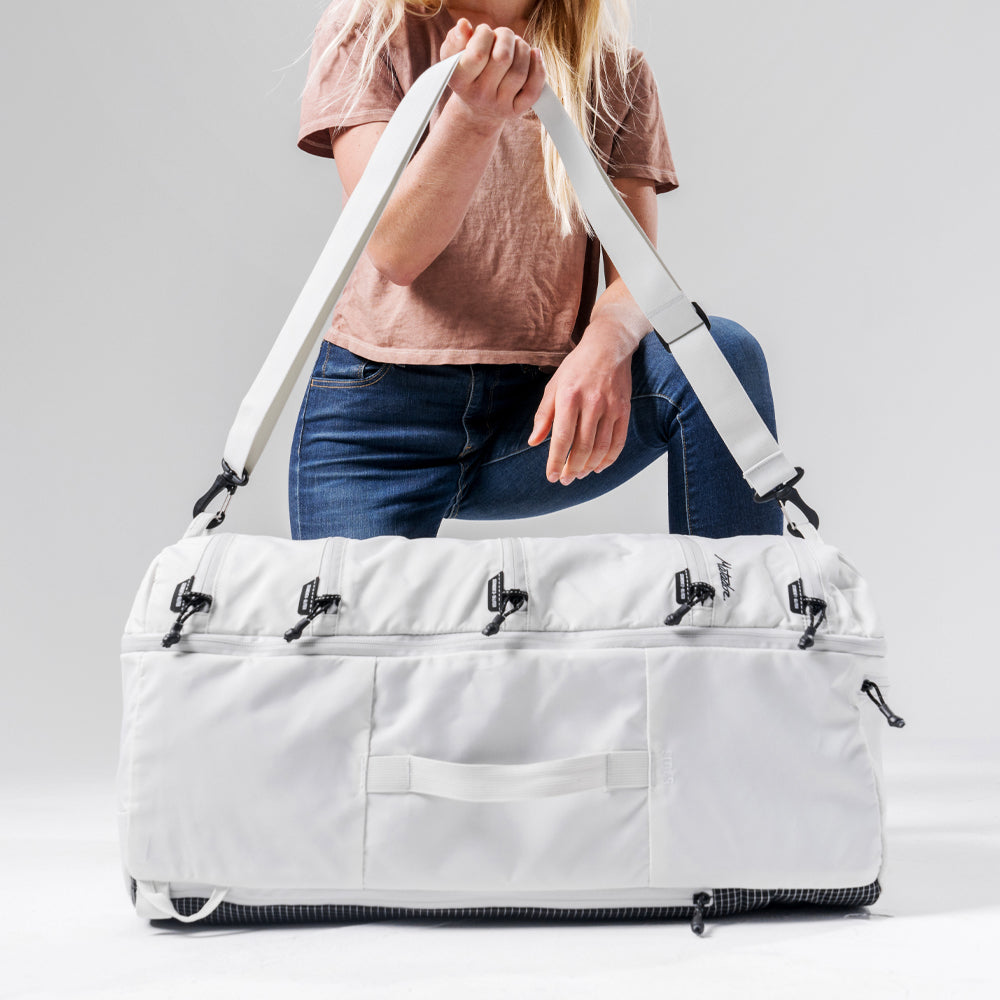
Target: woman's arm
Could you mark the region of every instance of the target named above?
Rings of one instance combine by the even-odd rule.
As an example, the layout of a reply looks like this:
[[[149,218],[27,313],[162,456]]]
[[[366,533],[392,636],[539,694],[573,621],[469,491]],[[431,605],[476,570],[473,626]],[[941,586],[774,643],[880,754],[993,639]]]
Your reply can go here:
[[[374,266],[396,285],[409,285],[455,237],[507,120],[527,113],[543,91],[544,75],[539,50],[533,50],[509,28],[492,29],[483,23],[473,30],[470,22],[463,17],[447,36],[441,48],[441,59],[463,50],[463,54],[449,82],[452,92],[433,129],[403,174],[365,250]],[[351,127],[334,139],[333,150],[347,200],[359,180],[386,123],[378,122]]]
[[[536,414],[528,445],[542,444],[551,428],[552,433],[546,470],[548,480],[566,485],[594,471],[601,472],[615,461],[625,445],[629,422],[631,391],[631,357],[650,327],[648,321],[605,254],[606,289],[597,300],[591,313],[591,320],[578,345],[567,356],[549,380]],[[612,181],[655,247],[657,239],[657,206],[654,181],[640,178],[616,178]]]

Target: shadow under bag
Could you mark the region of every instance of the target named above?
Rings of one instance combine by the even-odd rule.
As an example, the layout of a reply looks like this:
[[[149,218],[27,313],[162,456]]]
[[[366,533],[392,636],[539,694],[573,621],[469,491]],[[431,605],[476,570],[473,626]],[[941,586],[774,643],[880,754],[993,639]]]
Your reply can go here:
[[[122,641],[124,708],[119,776],[119,819],[124,871],[138,913],[146,918],[222,924],[414,916],[639,919],[685,916],[699,934],[705,919],[781,903],[865,906],[878,898],[884,863],[879,727],[904,724],[885,704],[884,640],[864,580],[839,551],[819,540],[817,519],[795,490],[802,471],[790,465],[709,334],[704,313],[685,297],[548,86],[533,107],[557,146],[593,228],[660,339],[668,345],[758,498],[781,502],[790,535],[714,539],[662,534],[610,534],[560,538],[293,540],[219,532],[227,503],[248,476],[461,56],[455,55],[427,69],[402,100],[240,411],[226,443],[222,473],[200,501],[185,537],[158,554],[140,586]]]

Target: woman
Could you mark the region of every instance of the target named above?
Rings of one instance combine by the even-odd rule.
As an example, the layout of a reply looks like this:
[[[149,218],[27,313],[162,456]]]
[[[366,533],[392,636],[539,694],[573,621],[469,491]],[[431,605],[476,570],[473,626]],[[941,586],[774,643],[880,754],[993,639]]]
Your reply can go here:
[[[653,75],[642,53],[627,43],[627,0],[461,0],[336,0],[318,24],[303,102],[299,147],[337,160],[346,202],[401,96],[427,66],[461,51],[449,91],[438,106],[334,312],[299,413],[290,461],[289,498],[292,537],[435,536],[443,518],[504,519],[548,513],[605,494],[666,452],[669,461],[668,508],[670,531],[713,537],[781,532],[777,503],[758,504],[684,378],[605,256],[606,290],[597,298],[599,251],[552,145],[531,108],[548,79],[651,241],[657,242],[656,194],[678,187]],[[774,418],[766,366],[758,343],[736,322],[711,316],[713,335],[773,432]]]

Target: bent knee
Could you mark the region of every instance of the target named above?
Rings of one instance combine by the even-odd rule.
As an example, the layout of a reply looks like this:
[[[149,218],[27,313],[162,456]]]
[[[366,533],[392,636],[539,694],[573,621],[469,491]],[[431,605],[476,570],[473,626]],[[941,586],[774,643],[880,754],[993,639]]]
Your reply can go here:
[[[753,374],[766,376],[767,370],[766,361],[762,347],[753,335],[737,322],[723,317],[710,316],[711,335],[727,360],[739,377]]]

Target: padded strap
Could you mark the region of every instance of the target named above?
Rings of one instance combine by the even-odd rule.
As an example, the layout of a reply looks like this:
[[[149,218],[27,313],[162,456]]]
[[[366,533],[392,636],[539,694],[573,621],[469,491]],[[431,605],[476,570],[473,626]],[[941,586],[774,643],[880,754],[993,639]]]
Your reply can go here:
[[[762,495],[793,478],[795,470],[764,423],[689,300],[680,289],[548,84],[533,107],[554,141],[590,223],[629,290],[661,339],[670,345],[678,363],[752,488]],[[252,472],[301,370],[321,334],[327,318],[355,266],[416,147],[462,53],[458,53],[428,68],[410,87],[378,141],[364,173],[337,222],[331,236],[251,388],[243,400],[225,446],[224,459],[234,471]]]
[[[457,763],[407,755],[368,757],[365,785],[368,793],[414,793],[465,801],[516,801],[565,795],[585,791],[649,787],[649,755],[647,751],[617,751],[521,765]]]
[[[175,908],[169,894],[169,888],[167,884],[141,881],[136,881],[137,893],[141,895],[143,900],[154,910],[162,915],[164,919],[174,919],[184,923],[193,923],[205,918],[217,909],[224,899],[229,890],[228,888],[217,888],[213,890],[203,906],[196,913],[186,916],[179,913]]]

